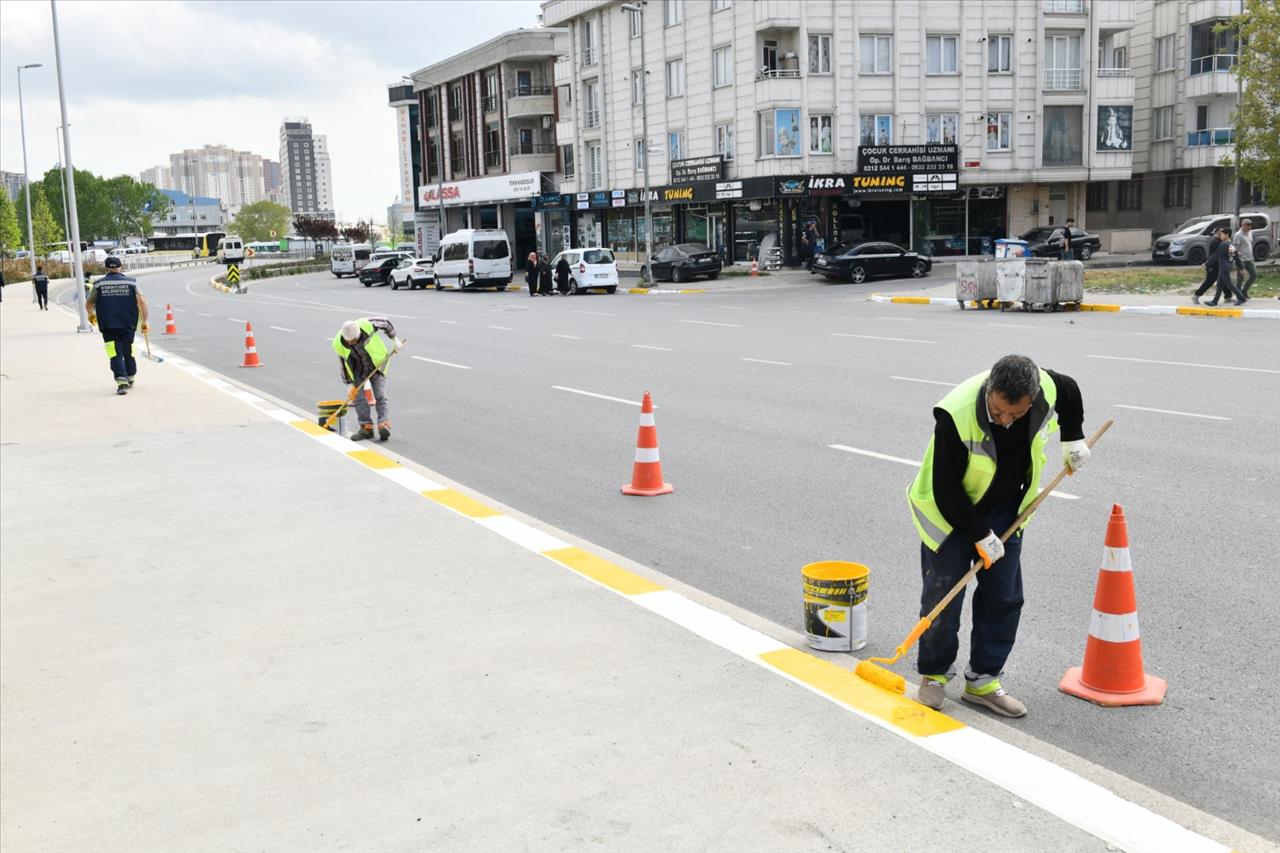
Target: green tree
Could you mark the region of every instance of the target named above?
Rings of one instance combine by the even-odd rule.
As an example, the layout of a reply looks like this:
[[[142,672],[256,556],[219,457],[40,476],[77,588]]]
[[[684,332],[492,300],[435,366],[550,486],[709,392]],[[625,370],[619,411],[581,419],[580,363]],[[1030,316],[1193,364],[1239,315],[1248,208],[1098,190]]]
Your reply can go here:
[[[46,255],[52,250],[66,247],[58,246],[64,239],[61,225],[54,218],[41,186],[37,184],[31,187],[33,241],[37,254]]]
[[[1262,187],[1269,199],[1280,199],[1280,135],[1276,129],[1280,124],[1280,52],[1275,48],[1280,42],[1280,6],[1273,0],[1251,0],[1240,15],[1219,28],[1238,30],[1241,45],[1236,72],[1244,87],[1239,110],[1235,118],[1235,142],[1240,155],[1240,173],[1242,177]]]
[[[170,203],[169,199],[149,184],[144,184],[127,175],[121,175],[114,178],[100,181],[102,192],[108,203],[110,218],[108,228],[110,237],[120,240],[127,235],[150,236],[154,229],[154,219],[166,216]]]
[[[110,202],[103,191],[102,179],[91,172],[84,170],[75,170],[75,184],[79,230],[81,239],[88,241],[112,238]],[[39,182],[56,223],[63,223],[67,221],[65,210],[66,204],[61,167],[54,167],[47,171]]]
[[[7,188],[0,185],[0,254],[9,254],[24,244],[15,206],[9,198]]]
[[[259,242],[277,239],[287,234],[290,225],[291,211],[283,205],[268,200],[264,200],[243,206],[234,219],[231,225],[231,231],[240,236],[245,242]]]

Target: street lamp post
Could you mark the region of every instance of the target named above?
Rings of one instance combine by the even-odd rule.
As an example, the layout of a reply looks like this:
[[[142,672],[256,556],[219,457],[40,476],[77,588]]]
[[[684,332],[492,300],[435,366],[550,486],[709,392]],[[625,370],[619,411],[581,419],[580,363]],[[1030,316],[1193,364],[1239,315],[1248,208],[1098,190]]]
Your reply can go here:
[[[58,162],[57,167],[61,169],[62,173],[62,193],[63,191],[62,205],[64,216],[64,234],[69,234],[70,230],[67,206],[67,177],[65,169],[62,162],[61,139],[61,126],[57,126],[55,140],[58,153]]]
[[[636,3],[626,3],[620,7],[624,12],[639,16],[640,24],[640,43],[641,57],[640,64],[641,86],[643,173],[643,196],[645,231],[645,252],[644,277],[646,281],[651,281],[652,243],[652,225],[650,208],[649,151],[649,141],[647,117],[647,58],[645,48],[644,8],[648,0],[640,0]]]
[[[83,261],[81,251],[74,178],[74,173],[61,60],[59,31],[56,8],[56,0],[50,0],[55,50],[55,63],[57,72],[65,159],[64,170],[72,178],[68,182],[69,223],[73,233],[67,237],[71,242],[73,267],[74,289],[79,317],[77,331],[84,332],[92,331],[86,312],[86,295],[82,285],[84,274]]]
[[[36,257],[30,199],[31,187],[28,171],[26,147],[25,142],[25,126],[22,97],[21,74],[23,70],[43,67],[41,63],[31,63],[17,67],[17,73],[20,116],[20,132],[22,144],[24,167],[24,180],[26,191],[24,196],[28,229],[28,241],[30,252],[30,262],[31,274],[34,278],[36,270]]]

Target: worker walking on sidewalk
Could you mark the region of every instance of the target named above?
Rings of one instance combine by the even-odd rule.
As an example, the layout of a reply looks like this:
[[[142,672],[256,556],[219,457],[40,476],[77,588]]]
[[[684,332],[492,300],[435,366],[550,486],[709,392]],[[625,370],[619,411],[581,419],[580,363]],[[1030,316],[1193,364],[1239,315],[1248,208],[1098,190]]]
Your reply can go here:
[[[1027,356],[1007,355],[989,370],[960,383],[934,407],[935,430],[908,496],[921,544],[922,579],[921,615],[926,615],[969,570],[973,559],[981,560],[985,570],[977,573],[977,587],[973,597],[970,658],[962,699],[1009,717],[1023,717],[1027,708],[1003,688],[1000,678],[1015,641],[1023,600],[1020,559],[1025,525],[1003,544],[997,531],[1005,531],[1038,493],[1049,434],[1061,428],[1062,459],[1073,473],[1086,463],[1090,453],[1083,434],[1083,403],[1077,383],[1068,376],[1039,368]],[[954,678],[963,595],[962,591],[921,637],[917,668],[922,677],[917,698],[934,709],[942,707],[947,683]]]
[[[48,292],[49,278],[44,272],[42,266],[37,266],[36,272],[32,279],[38,304],[38,310],[48,310]]]
[[[137,369],[134,353],[134,334],[139,327],[144,334],[149,331],[147,305],[133,278],[126,276],[121,272],[122,262],[118,257],[109,256],[104,263],[109,272],[95,283],[87,298],[88,317],[91,323],[97,323],[103,337],[118,395],[125,395],[135,382]]]
[[[394,327],[388,319],[379,316],[344,322],[331,344],[341,360],[344,379],[351,387],[349,396],[353,396],[360,426],[351,439],[358,441],[372,438],[374,434],[373,424],[369,404],[360,387],[366,379],[370,382],[378,416],[378,437],[383,442],[390,438],[389,408],[386,393],[386,367],[390,355],[400,348],[402,342],[397,338]],[[391,340],[391,348],[383,341],[380,331]]]

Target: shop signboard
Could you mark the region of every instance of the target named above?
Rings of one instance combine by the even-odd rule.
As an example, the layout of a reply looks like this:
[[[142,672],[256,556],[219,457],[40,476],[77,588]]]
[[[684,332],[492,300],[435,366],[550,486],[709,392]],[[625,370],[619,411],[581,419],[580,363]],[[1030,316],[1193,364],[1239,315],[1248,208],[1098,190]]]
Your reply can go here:
[[[716,200],[739,199],[743,197],[743,181],[737,181],[719,182],[715,184],[715,196]]]
[[[673,185],[661,188],[658,199],[666,203],[679,202],[689,202],[695,200],[695,187],[691,184]]]
[[[590,206],[590,193],[577,193],[575,197],[575,209],[582,210],[587,210]]]
[[[917,194],[924,193],[953,193],[958,191],[958,176],[956,172],[948,173],[936,173],[912,174],[912,192]]]
[[[810,176],[807,181],[807,190],[809,197],[838,196],[848,193],[847,182],[845,176],[830,175],[828,176]]]
[[[532,208],[542,210],[560,210],[571,209],[573,206],[573,196],[568,194],[548,193],[544,193],[539,196],[535,196],[529,200]]]
[[[672,183],[686,183],[700,181],[720,181],[724,179],[724,159],[722,154],[702,157],[681,159],[672,161],[670,165]]]
[[[806,179],[801,177],[794,177],[790,178],[780,178],[777,182],[777,195],[783,197],[799,197],[805,194],[807,187]]]
[[[611,193],[608,191],[594,191],[590,193],[589,204],[590,208],[607,208],[611,206]]]
[[[610,207],[619,208],[626,206],[626,190],[613,190],[610,194]]]
[[[435,209],[414,211],[414,220],[415,244],[418,257],[428,257],[434,254],[439,245],[439,211]]]
[[[859,172],[866,175],[888,173],[958,173],[958,146],[942,144],[922,145],[893,145],[859,146],[858,151]]]
[[[541,173],[535,171],[481,178],[463,181],[424,185],[418,188],[418,199],[421,206],[437,206],[442,203],[447,206],[476,204],[529,199],[541,193]]]

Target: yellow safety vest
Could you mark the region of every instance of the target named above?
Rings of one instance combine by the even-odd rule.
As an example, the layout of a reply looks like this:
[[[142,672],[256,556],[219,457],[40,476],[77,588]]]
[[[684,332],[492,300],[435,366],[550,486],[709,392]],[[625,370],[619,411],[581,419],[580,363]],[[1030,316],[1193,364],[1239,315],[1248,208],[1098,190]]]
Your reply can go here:
[[[366,318],[361,318],[357,322],[361,330],[367,334],[362,344],[363,349],[369,356],[375,368],[380,368],[385,374],[388,357],[388,350],[382,338],[370,321]],[[351,370],[347,359],[351,351],[343,339],[339,330],[332,343],[333,350],[340,356],[346,374],[352,383],[360,381],[365,377],[355,377],[351,375]]]

